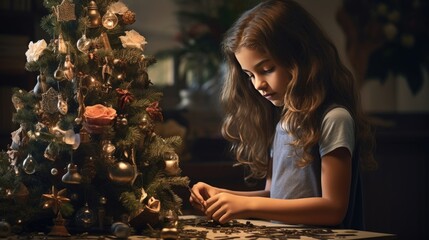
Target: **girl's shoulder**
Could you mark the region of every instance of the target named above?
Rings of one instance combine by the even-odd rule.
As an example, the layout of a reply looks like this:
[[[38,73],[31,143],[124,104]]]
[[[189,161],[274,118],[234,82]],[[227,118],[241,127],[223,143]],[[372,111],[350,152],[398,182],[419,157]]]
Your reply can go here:
[[[323,118],[321,128],[321,136],[319,141],[320,151],[321,157],[334,149],[340,147],[346,147],[350,152],[352,154],[354,150],[355,136],[355,124],[351,114],[346,108],[341,106],[337,106],[328,110]]]
[[[347,107],[343,105],[335,103],[331,103],[327,104],[324,104],[319,107],[322,109],[323,113],[323,115],[325,115],[329,112],[334,109],[343,108],[341,109],[347,110]]]
[[[343,117],[352,116],[348,109],[345,107],[338,105],[336,105],[336,106],[328,108],[324,111],[323,117],[325,118],[330,117]]]
[[[336,122],[347,122],[351,124],[353,124],[354,120],[351,114],[347,108],[343,106],[339,105],[334,105],[336,106],[329,107],[326,109],[322,117],[322,126],[326,124],[326,123],[330,123],[334,124]]]

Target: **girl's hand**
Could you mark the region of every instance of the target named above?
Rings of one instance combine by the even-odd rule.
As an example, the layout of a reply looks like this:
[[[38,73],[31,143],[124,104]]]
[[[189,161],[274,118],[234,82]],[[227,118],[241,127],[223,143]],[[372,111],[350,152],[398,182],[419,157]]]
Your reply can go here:
[[[206,216],[222,224],[234,219],[247,217],[246,214],[249,209],[249,205],[252,201],[247,197],[240,196],[228,193],[223,192],[213,196],[206,201],[206,210],[205,212]]]
[[[190,189],[191,193],[191,195],[189,200],[191,204],[194,208],[204,212],[206,208],[206,204],[205,199],[209,199],[211,197],[219,193],[220,191],[219,189],[212,186],[208,184],[202,182],[198,182]]]

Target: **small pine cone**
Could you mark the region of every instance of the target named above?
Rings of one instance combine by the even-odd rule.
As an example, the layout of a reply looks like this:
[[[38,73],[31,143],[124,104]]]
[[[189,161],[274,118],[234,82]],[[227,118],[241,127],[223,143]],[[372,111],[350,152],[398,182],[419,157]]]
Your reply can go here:
[[[135,13],[129,10],[127,10],[122,16],[123,23],[128,25],[132,24],[136,21],[135,17]]]

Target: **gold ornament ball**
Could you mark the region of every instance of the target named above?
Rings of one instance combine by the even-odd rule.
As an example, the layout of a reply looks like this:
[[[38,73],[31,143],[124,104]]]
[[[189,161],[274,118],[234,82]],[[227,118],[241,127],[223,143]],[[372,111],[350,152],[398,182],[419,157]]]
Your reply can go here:
[[[132,165],[126,162],[119,161],[109,168],[109,177],[113,182],[120,183],[124,184],[129,183],[132,181],[136,173]]]

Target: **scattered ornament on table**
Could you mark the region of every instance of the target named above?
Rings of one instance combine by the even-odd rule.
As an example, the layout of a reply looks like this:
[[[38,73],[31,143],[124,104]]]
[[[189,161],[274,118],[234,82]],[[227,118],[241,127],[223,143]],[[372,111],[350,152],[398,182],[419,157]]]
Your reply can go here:
[[[111,228],[112,234],[116,237],[120,239],[126,239],[130,236],[131,232],[131,230],[130,226],[122,222],[116,222],[112,224]]]
[[[179,232],[177,228],[175,227],[165,227],[161,229],[161,233],[160,234],[161,239],[179,239]]]
[[[179,232],[179,239],[206,239],[208,231],[216,231],[218,234],[217,239],[225,239],[240,238],[236,235],[232,237],[232,234],[246,234],[246,239],[262,239],[268,236],[273,239],[301,239],[305,238],[318,239],[333,239],[342,238],[349,236],[356,236],[355,232],[346,233],[346,236],[342,233],[337,233],[333,230],[329,228],[306,228],[298,229],[294,228],[277,226],[273,227],[262,225],[254,225],[251,221],[247,221],[244,223],[237,220],[232,220],[224,224],[220,224],[219,222],[200,217],[193,219],[181,219],[179,226],[192,226],[201,229],[192,229],[190,230],[181,228]]]

